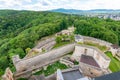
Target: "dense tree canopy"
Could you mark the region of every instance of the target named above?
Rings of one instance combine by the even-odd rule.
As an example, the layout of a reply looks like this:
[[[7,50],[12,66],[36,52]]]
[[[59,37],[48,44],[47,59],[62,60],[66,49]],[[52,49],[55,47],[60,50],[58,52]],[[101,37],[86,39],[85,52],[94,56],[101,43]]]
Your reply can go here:
[[[16,54],[19,54],[22,59],[26,54],[26,51],[24,51],[28,48],[33,48],[38,40],[45,36],[48,36],[60,31],[67,28],[69,26],[68,21],[68,16],[64,14],[55,13],[45,12],[41,12],[23,11],[5,11],[5,13],[3,10],[1,14],[0,12],[1,17],[0,15],[0,57],[1,55],[0,62],[1,66],[0,67],[0,74],[2,74],[6,67],[10,66],[13,70],[14,69],[12,64],[11,57],[12,56]]]
[[[115,21],[107,19],[107,20],[96,18],[91,18],[87,17],[89,18],[80,18],[79,20],[79,18],[75,20],[74,24],[75,24],[76,29],[75,33],[77,34],[86,35],[84,36],[89,36],[104,40],[110,42],[114,44],[119,44],[120,42],[120,21]]]
[[[62,30],[67,28],[69,26],[73,25],[77,28],[76,29],[75,33],[78,34],[89,36],[90,36],[108,41],[116,44],[120,43],[120,21],[114,21],[109,19],[103,20],[105,19],[94,18],[86,17],[75,15],[62,14],[58,13],[47,12],[43,12],[25,11],[17,11],[5,10],[1,10],[0,13],[0,75],[3,74],[4,71],[6,67],[10,66],[13,71],[14,69],[11,59],[11,55],[12,56],[16,54],[19,54],[22,59],[26,54],[26,49],[29,48],[33,48],[36,44],[36,42],[42,38],[42,37],[51,35]],[[59,43],[59,38],[58,41]]]

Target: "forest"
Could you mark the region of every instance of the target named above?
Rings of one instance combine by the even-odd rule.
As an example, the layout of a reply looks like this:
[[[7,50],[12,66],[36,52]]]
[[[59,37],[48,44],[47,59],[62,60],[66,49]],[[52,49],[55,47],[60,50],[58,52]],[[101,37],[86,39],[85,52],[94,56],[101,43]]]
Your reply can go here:
[[[86,35],[84,36],[89,36],[104,40],[110,42],[114,44],[120,45],[120,21],[116,21],[109,19],[104,19],[106,20],[98,18],[94,17],[94,18],[85,17],[81,19],[81,18],[76,19],[74,23],[74,24],[76,28],[76,29],[75,33],[77,34]]]
[[[27,53],[26,49],[29,48],[33,48],[42,37],[48,36],[56,33],[72,25],[73,25],[76,27],[75,34],[79,34],[87,36],[91,36],[97,38],[108,41],[109,42],[120,45],[120,21],[116,21],[109,19],[102,19],[94,17],[87,17],[76,15],[63,14],[59,13],[51,12],[44,11],[46,12],[34,11],[23,11],[5,10],[0,10],[0,75],[2,75],[7,67],[10,67],[12,71],[15,71],[15,69],[12,62],[12,56],[19,54],[22,59]]]

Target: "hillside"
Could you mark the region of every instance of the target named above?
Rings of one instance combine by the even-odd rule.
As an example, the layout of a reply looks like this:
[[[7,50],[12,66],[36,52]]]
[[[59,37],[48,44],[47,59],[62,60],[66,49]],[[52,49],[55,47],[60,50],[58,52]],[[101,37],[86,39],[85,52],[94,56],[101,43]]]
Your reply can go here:
[[[5,69],[9,66],[12,70],[13,71],[15,70],[12,63],[11,57],[14,55],[19,54],[22,59],[26,54],[26,49],[28,48],[32,48],[36,45],[37,41],[41,39],[43,37],[51,35],[56,33],[62,30],[67,28],[69,26],[74,25],[76,28],[75,34],[81,34],[86,36],[90,36],[104,40],[116,44],[120,44],[120,21],[116,21],[108,19],[105,20],[94,17],[93,18],[80,16],[76,15],[71,15],[59,13],[51,12],[44,12],[26,11],[21,11],[5,10],[1,10],[0,13],[0,57],[0,75],[2,75],[3,74]]]
[[[49,10],[52,12],[57,12],[71,14],[77,14],[81,15],[95,13],[93,14],[102,13],[120,13],[120,10],[106,9],[100,9],[86,10],[82,10],[70,9],[66,9],[61,8],[57,9]]]
[[[3,73],[6,67],[10,66],[12,69],[13,70],[14,70],[13,65],[11,59],[12,56],[16,54],[19,54],[22,59],[26,54],[26,49],[34,47],[34,46],[38,40],[45,36],[48,36],[60,31],[68,27],[69,24],[67,24],[68,19],[66,15],[57,13],[46,12],[42,12],[26,11],[10,11],[12,10],[7,11],[2,10],[0,14],[1,15],[0,18],[0,57],[0,74],[4,74]]]

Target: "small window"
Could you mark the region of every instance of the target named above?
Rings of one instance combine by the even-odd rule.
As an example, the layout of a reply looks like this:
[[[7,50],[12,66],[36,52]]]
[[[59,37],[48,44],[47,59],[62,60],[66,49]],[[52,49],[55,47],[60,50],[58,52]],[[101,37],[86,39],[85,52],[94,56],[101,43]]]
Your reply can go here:
[[[85,49],[84,52],[85,56],[87,53],[87,49]]]
[[[94,74],[92,72],[89,74]]]

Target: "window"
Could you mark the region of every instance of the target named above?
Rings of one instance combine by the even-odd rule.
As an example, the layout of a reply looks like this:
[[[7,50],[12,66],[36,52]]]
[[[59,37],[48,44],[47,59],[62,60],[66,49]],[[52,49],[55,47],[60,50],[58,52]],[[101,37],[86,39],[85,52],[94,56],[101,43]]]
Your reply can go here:
[[[85,56],[87,53],[87,49],[85,49],[84,52]]]

